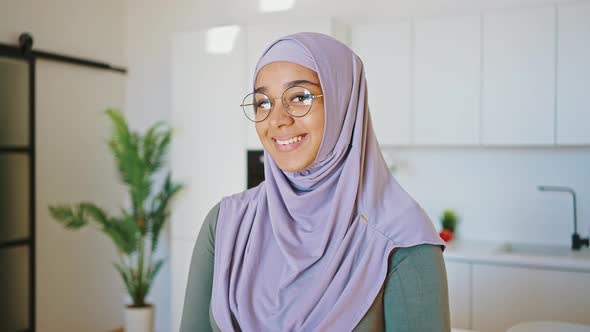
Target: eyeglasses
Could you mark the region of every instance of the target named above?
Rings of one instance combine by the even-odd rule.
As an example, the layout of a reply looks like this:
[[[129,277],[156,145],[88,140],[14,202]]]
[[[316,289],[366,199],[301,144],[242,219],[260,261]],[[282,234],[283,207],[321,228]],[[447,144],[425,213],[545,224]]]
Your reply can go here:
[[[283,108],[288,114],[294,117],[304,117],[312,108],[314,99],[324,96],[321,94],[315,95],[311,93],[309,89],[301,86],[294,86],[285,90],[281,97]],[[254,122],[260,122],[265,120],[269,115],[275,105],[271,98],[262,93],[255,92],[245,96],[241,105],[244,113],[248,119]]]

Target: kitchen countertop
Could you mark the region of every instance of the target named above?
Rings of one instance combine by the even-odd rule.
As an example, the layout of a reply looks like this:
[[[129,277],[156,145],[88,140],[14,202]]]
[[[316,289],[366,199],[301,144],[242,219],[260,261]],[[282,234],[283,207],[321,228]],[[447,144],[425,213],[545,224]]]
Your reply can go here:
[[[549,269],[590,272],[590,248],[584,247],[579,251],[574,251],[565,246],[543,245],[531,245],[514,243],[514,249],[510,249],[511,243],[493,242],[462,239],[453,239],[451,242],[447,243],[447,247],[443,253],[445,260],[489,264],[518,266]]]
[[[552,332],[556,331],[565,332],[590,332],[590,326],[586,325],[555,321],[534,321],[530,322],[526,322],[518,324],[510,328],[507,332]]]

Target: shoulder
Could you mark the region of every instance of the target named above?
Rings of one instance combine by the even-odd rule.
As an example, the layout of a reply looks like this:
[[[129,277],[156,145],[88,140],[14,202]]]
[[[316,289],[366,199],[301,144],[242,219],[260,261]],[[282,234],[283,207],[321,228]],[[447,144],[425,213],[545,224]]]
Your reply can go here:
[[[441,245],[425,244],[415,246],[395,249],[390,259],[390,266],[384,290],[384,306],[386,331],[450,331],[450,320],[447,279]]]
[[[248,222],[243,222],[245,215],[254,213],[258,208],[261,201],[265,196],[265,190],[264,181],[257,186],[228,196],[224,196],[219,203],[217,211],[217,228],[224,234],[237,234],[243,226],[247,228]]]
[[[264,190],[263,182],[258,185],[258,186],[224,197],[212,207],[206,216],[201,229],[206,231],[207,237],[213,248],[214,248],[216,230],[218,222],[220,211],[222,208],[232,210],[240,210],[249,206],[251,206],[252,199],[258,196],[260,191]]]
[[[442,254],[442,248],[440,245],[426,244],[421,244],[416,246],[406,247],[402,247],[394,249],[389,259],[389,274],[402,273],[409,269],[427,272],[436,272],[437,270],[444,269],[444,260]]]
[[[215,204],[210,210],[206,216],[203,225],[203,227],[205,227],[211,231],[213,231],[213,235],[214,237],[218,217],[221,203],[221,201]]]
[[[429,294],[438,294],[445,291],[447,281],[446,270],[442,253],[442,247],[438,245],[428,244],[422,244],[410,247],[396,248],[390,256],[388,273],[385,283],[385,295],[398,293],[402,291],[412,298],[418,299]]]
[[[199,232],[194,250],[197,251],[201,250],[206,252],[212,257],[215,251],[215,242],[217,222],[221,202],[218,202],[212,207],[206,216]]]
[[[257,198],[261,192],[265,191],[265,183],[264,181],[255,187],[250,188],[246,190],[226,196],[221,199],[220,206],[224,208],[226,207],[235,208],[249,206],[253,199]]]

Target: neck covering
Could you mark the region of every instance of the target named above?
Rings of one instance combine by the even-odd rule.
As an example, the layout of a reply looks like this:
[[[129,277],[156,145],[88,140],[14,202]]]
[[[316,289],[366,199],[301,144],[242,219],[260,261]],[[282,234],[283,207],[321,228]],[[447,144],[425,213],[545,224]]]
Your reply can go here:
[[[398,183],[390,173],[379,148],[372,126],[367,99],[367,85],[362,62],[350,48],[329,36],[317,33],[304,32],[290,35],[277,39],[266,48],[256,67],[254,79],[263,65],[278,61],[287,61],[299,64],[317,72],[323,92],[325,119],[324,135],[316,158],[306,169],[296,172],[283,172],[268,153],[264,152],[265,181],[256,187],[222,199],[216,229],[212,306],[213,318],[222,331],[351,331],[369,309],[385,281],[390,253],[397,247],[408,247],[426,243],[444,246],[431,221],[421,207]]]

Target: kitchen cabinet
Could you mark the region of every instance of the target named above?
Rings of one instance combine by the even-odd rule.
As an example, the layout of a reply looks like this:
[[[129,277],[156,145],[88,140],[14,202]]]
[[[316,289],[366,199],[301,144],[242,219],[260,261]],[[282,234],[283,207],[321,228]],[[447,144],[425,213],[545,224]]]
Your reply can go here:
[[[445,262],[447,275],[449,296],[449,301],[451,325],[453,328],[468,329],[470,328],[471,309],[471,282],[471,264],[467,262],[459,262],[446,260]]]
[[[369,104],[376,134],[381,145],[528,146],[590,145],[590,95],[587,88],[590,84],[590,43],[584,41],[590,40],[590,4],[586,2],[575,2],[560,5],[486,11],[483,15],[417,19],[390,24],[363,24],[354,26],[352,33],[352,47],[364,62],[369,91]]]
[[[573,145],[590,144],[590,29],[590,2],[558,6],[558,30],[557,103],[556,144],[561,145]]]
[[[420,145],[478,145],[480,136],[481,48],[481,16],[457,17],[419,20],[415,21],[414,80],[414,98],[413,143]]]
[[[494,332],[505,331],[510,327],[520,322],[544,320],[565,321],[582,324],[590,324],[588,313],[590,306],[590,272],[584,272],[495,265],[473,264],[472,311],[473,309],[472,329],[483,332]]]
[[[355,26],[352,32],[352,48],[359,56],[364,64],[369,94],[369,105],[373,127],[380,145],[409,145],[411,141],[411,130],[412,126],[411,111],[411,70],[412,66],[411,43],[411,22],[401,22],[394,24],[376,24]]]
[[[337,21],[328,19],[313,22],[291,23],[280,23],[254,24],[245,26],[247,43],[246,44],[246,82],[247,84],[240,88],[243,97],[252,91],[255,67],[258,60],[264,50],[275,39],[288,34],[304,31],[310,31],[322,33],[332,36],[344,43],[349,45],[349,28],[345,25]],[[263,149],[256,132],[254,123],[248,123],[242,113],[240,116],[244,119],[247,147],[249,149]],[[241,112],[239,106],[242,100],[240,99],[233,108]]]
[[[554,7],[532,8],[488,13],[483,16],[483,72],[481,137],[483,145],[554,145],[556,37],[556,13]]]

